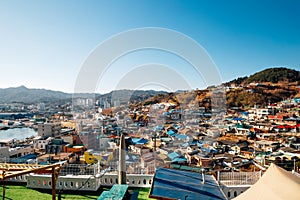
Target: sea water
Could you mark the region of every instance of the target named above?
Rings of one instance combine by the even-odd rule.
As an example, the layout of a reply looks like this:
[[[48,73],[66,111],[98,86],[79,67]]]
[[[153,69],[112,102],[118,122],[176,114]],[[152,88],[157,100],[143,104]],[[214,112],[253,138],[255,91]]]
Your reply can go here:
[[[5,130],[0,130],[0,140],[10,140],[12,139],[23,140],[29,137],[33,136],[37,136],[37,131],[34,130],[34,129],[26,127],[22,127],[24,128],[12,128]],[[1,127],[1,123],[0,125]]]

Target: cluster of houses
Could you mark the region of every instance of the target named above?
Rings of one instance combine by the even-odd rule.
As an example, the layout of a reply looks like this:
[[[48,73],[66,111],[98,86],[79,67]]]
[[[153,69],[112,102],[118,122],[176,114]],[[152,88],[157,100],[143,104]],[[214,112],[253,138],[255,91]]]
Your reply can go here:
[[[296,98],[291,100],[268,106],[267,108],[253,108],[246,110],[242,110],[234,108],[230,109],[227,114],[223,116],[222,124],[211,119],[209,115],[203,115],[199,118],[199,113],[203,113],[206,111],[202,110],[178,109],[174,103],[166,102],[143,107],[139,109],[118,111],[115,116],[101,116],[100,123],[87,126],[83,128],[85,136],[90,138],[85,141],[94,141],[97,136],[94,131],[93,134],[87,134],[87,130],[98,130],[102,136],[100,144],[95,145],[91,142],[86,144],[94,145],[94,149],[104,150],[112,155],[109,160],[103,160],[104,163],[112,166],[112,169],[117,169],[116,164],[118,157],[116,149],[118,145],[118,137],[122,134],[126,134],[127,154],[127,168],[129,173],[154,173],[157,168],[162,166],[169,167],[178,167],[204,168],[209,171],[221,170],[250,171],[263,169],[273,162],[290,170],[298,170],[299,160],[300,156],[299,152],[300,140],[299,135],[300,131],[299,104],[299,99]],[[101,123],[102,127],[97,128]]]
[[[108,166],[117,171],[119,138],[121,134],[125,134],[127,151],[126,161],[128,173],[143,174],[154,174],[157,167],[184,167],[199,170],[204,168],[208,171],[224,170],[247,171],[260,170],[274,162],[290,170],[298,170],[300,155],[300,115],[299,110],[300,98],[295,98],[261,108],[256,107],[246,110],[242,110],[238,108],[231,108],[222,116],[218,116],[218,120],[212,119],[212,114],[201,107],[197,109],[181,108],[173,102],[163,102],[132,109],[120,106],[116,112],[99,109],[94,112],[87,110],[83,113],[74,114],[75,119],[65,116],[61,113],[56,113],[46,120],[37,124],[38,136],[17,144],[11,141],[0,142],[0,155],[3,161],[11,161],[16,163],[33,162],[41,164],[47,164],[65,160],[69,163],[84,163],[91,165],[100,162],[102,166]]]

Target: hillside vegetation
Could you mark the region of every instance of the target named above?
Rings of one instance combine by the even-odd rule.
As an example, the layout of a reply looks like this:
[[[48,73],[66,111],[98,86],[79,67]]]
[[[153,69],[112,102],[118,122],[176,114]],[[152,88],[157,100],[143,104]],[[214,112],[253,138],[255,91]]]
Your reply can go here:
[[[255,105],[260,105],[264,106],[270,103],[276,103],[288,98],[300,97],[300,89],[299,85],[300,81],[300,72],[292,69],[282,68],[270,68],[254,74],[248,77],[241,77],[224,84],[225,88],[229,88],[226,91],[226,103],[227,107],[252,107]],[[177,105],[186,105],[190,103],[209,109],[211,104],[210,95],[210,90],[206,89],[204,90],[198,90],[187,92],[182,92],[178,94],[162,94],[158,96],[155,96],[143,102],[142,105],[145,105],[169,101],[171,100],[177,102]]]
[[[259,82],[270,82],[274,83],[283,82],[299,82],[300,80],[300,72],[292,69],[284,68],[280,67],[282,68],[272,68],[266,69],[260,72],[256,73],[252,75],[243,82],[245,83],[249,83],[254,82],[258,83]]]
[[[236,86],[237,88],[229,90],[227,93],[227,105],[230,107],[239,107],[243,106],[247,107],[251,107],[255,105],[266,105],[270,103],[276,103],[283,100],[299,96],[300,92],[299,86],[300,80],[300,72],[295,70],[281,67],[279,68],[270,68],[256,73],[248,77],[239,78],[232,81],[223,85],[228,86]]]

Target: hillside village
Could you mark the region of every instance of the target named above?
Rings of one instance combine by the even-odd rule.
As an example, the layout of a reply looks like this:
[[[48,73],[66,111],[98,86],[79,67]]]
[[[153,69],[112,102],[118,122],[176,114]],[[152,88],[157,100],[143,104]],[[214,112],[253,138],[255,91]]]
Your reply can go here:
[[[200,172],[204,169],[208,173],[217,176],[217,171],[237,171],[246,172],[265,171],[273,163],[289,171],[299,172],[300,162],[300,90],[298,82],[285,84],[264,82],[258,83],[252,82],[248,84],[228,84],[223,87],[211,87],[205,90],[197,90],[178,93],[171,93],[152,97],[145,101],[132,103],[114,102],[116,106],[112,106],[106,99],[95,100],[90,98],[79,98],[74,100],[73,104],[69,103],[63,105],[47,107],[44,103],[25,105],[18,103],[4,104],[0,107],[2,111],[0,115],[2,124],[1,129],[28,127],[37,130],[37,136],[28,138],[24,140],[12,140],[0,141],[0,162],[49,164],[62,162],[88,166],[84,169],[88,171],[90,166],[97,165],[111,173],[117,172],[119,154],[118,150],[120,135],[125,135],[126,151],[126,168],[128,174],[155,174],[156,168],[163,167]],[[243,98],[237,105],[231,99],[237,91],[254,96],[275,90],[279,90],[291,96],[275,102],[276,98],[265,99],[263,105],[258,101],[244,102]],[[222,100],[222,90],[228,98]],[[217,101],[211,100],[217,97]],[[72,109],[75,105],[77,110]],[[290,91],[285,91],[288,87]],[[213,105],[214,101],[217,106]]]

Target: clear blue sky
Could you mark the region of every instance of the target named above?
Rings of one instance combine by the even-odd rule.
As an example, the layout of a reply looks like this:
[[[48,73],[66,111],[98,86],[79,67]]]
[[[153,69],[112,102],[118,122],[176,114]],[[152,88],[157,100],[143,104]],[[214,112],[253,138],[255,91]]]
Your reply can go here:
[[[12,87],[24,85],[30,88],[43,88],[68,92],[73,92],[75,80],[82,64],[92,50],[106,39],[116,34],[133,28],[150,27],[159,27],[172,29],[180,32],[192,38],[205,48],[212,58],[220,71],[223,81],[227,81],[242,76],[249,75],[266,68],[276,66],[283,66],[300,70],[300,1],[284,0],[280,1],[272,0],[236,0],[178,1],[174,0],[154,1],[134,0],[136,1],[72,0],[59,1],[51,0],[18,0],[0,0],[0,88]],[[125,59],[119,61],[119,65],[129,66],[151,62],[173,65],[176,58],[163,53],[145,51],[129,56]],[[114,88],[113,84],[108,83],[104,86],[99,88],[99,92],[107,92]],[[179,60],[175,66],[180,72],[185,66]],[[193,87],[201,87],[196,78],[191,78]]]

